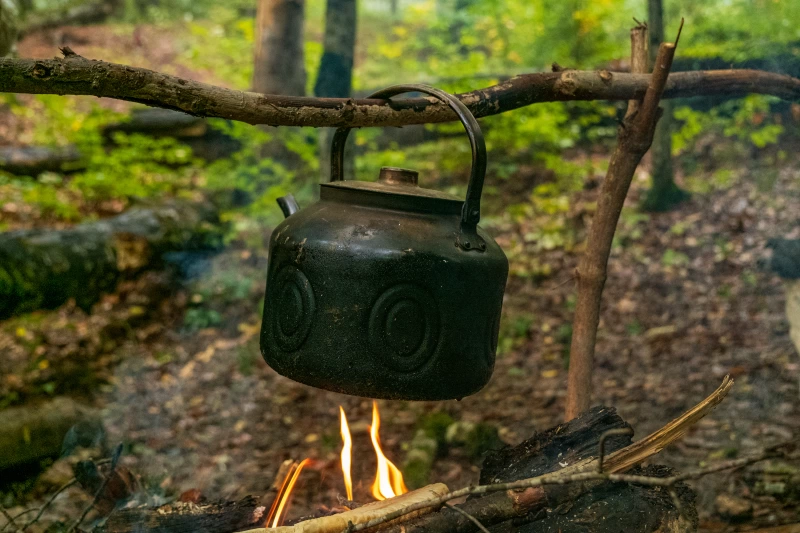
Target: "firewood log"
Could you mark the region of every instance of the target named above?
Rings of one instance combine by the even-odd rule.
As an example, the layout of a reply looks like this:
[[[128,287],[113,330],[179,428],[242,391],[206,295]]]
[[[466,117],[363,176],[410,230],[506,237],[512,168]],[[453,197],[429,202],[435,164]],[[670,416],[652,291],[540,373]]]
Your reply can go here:
[[[134,208],[114,218],[82,224],[66,230],[47,230],[41,229],[9,232],[0,235],[0,320],[16,313],[58,306],[73,297],[81,308],[87,309],[105,292],[112,291],[121,278],[161,264],[164,254],[173,251],[211,247],[216,245],[220,236],[216,209],[207,204],[171,202],[159,206]]]

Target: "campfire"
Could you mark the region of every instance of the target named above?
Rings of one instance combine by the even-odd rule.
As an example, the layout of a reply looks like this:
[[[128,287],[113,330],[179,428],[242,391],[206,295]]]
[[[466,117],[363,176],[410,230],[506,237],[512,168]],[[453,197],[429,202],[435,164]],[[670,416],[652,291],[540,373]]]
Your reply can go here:
[[[308,458],[290,465],[287,472],[279,474],[280,489],[268,513],[253,496],[237,501],[180,501],[155,508],[144,506],[116,510],[106,518],[104,533],[132,533],[136,531],[213,531],[217,533],[442,533],[466,533],[506,524],[510,531],[524,531],[527,523],[548,531],[585,531],[587,516],[597,516],[598,522],[613,524],[617,531],[695,531],[698,524],[694,503],[695,495],[685,482],[724,470],[737,469],[769,458],[788,458],[797,452],[797,443],[791,442],[766,448],[759,453],[713,464],[692,471],[677,473],[661,465],[640,466],[682,436],[726,397],[734,382],[727,377],[718,389],[691,409],[654,432],[634,442],[631,437],[632,429],[611,407],[596,406],[567,423],[536,433],[518,445],[491,452],[484,459],[477,483],[451,491],[444,483],[433,483],[408,492],[398,469],[385,455],[379,442],[380,413],[374,404],[369,434],[378,462],[369,493],[374,501],[362,504],[353,501],[354,484],[351,476],[353,441],[344,409],[340,409],[342,487],[349,498],[332,507],[321,506],[313,515],[286,520],[293,495],[303,471],[313,463]],[[111,471],[118,467],[112,460]]]
[[[370,427],[370,436],[373,448],[376,454],[377,466],[375,477],[370,489],[370,493],[375,500],[382,501],[408,492],[401,471],[392,461],[388,459],[381,448],[379,432],[380,428],[380,415],[377,402],[373,401],[372,414],[372,421]],[[282,482],[268,515],[266,523],[269,527],[278,527],[283,524],[291,502],[292,492],[303,469],[311,460],[307,458],[299,462],[292,462]],[[348,503],[353,503],[353,485],[351,476],[352,454],[352,439],[345,411],[340,405],[340,431],[342,440],[341,463],[344,485]],[[344,506],[344,510],[349,510],[349,506]]]

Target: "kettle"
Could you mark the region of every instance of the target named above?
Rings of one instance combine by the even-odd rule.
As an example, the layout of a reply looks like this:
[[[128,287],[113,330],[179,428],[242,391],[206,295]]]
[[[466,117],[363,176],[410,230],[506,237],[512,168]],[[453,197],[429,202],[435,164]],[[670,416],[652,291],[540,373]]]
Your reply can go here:
[[[369,97],[384,99],[411,91],[429,94],[447,103],[457,113],[471,141],[472,166],[465,200],[439,191],[419,187],[417,171],[383,167],[376,182],[343,180],[344,147],[350,128],[338,128],[332,139],[331,181],[320,185],[320,201],[300,210],[291,195],[277,200],[286,217],[274,230],[270,239],[267,283],[260,343],[263,358],[279,374],[314,387],[363,397],[411,400],[459,399],[478,391],[488,382],[494,367],[504,289],[508,272],[508,260],[499,245],[477,225],[480,218],[480,202],[487,162],[485,144],[478,122],[460,100],[441,90],[424,85],[397,85],[378,91]]]

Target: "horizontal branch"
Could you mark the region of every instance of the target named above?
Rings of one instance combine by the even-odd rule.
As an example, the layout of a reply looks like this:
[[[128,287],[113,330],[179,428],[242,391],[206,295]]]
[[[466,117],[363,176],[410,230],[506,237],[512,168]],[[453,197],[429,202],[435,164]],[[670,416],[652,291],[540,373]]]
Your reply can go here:
[[[388,104],[385,100],[295,97],[262,94],[228,89],[140,68],[83,58],[65,47],[63,59],[0,59],[0,92],[17,93],[74,95],[89,95],[119,99],[185,112],[196,116],[225,118],[253,124],[323,127],[340,126],[397,126],[451,121],[457,119],[448,107],[425,98],[403,98]],[[490,116],[540,102],[579,100],[620,100],[641,99],[648,86],[650,75],[591,71],[564,70],[559,72],[520,75],[490,87],[457,95],[477,117]],[[800,79],[757,70],[686,71],[670,74],[664,94],[665,98],[721,95],[734,96],[756,93],[773,95],[788,100],[800,100]]]

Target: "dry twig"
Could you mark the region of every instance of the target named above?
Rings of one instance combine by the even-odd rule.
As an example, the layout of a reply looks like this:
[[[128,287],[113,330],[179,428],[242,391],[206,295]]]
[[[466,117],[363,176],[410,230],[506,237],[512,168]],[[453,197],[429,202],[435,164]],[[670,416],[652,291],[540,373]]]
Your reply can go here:
[[[0,505],[0,514],[2,514],[7,521],[3,529],[4,530],[9,526],[16,528],[11,531],[17,531],[19,530],[16,525],[14,517],[10,516],[5,507]]]
[[[78,519],[68,528],[66,533],[71,533],[80,526],[80,525],[99,500],[104,491],[116,468],[122,453],[123,445],[119,443],[113,454],[111,460],[110,471],[98,488],[91,502],[86,507]]]

